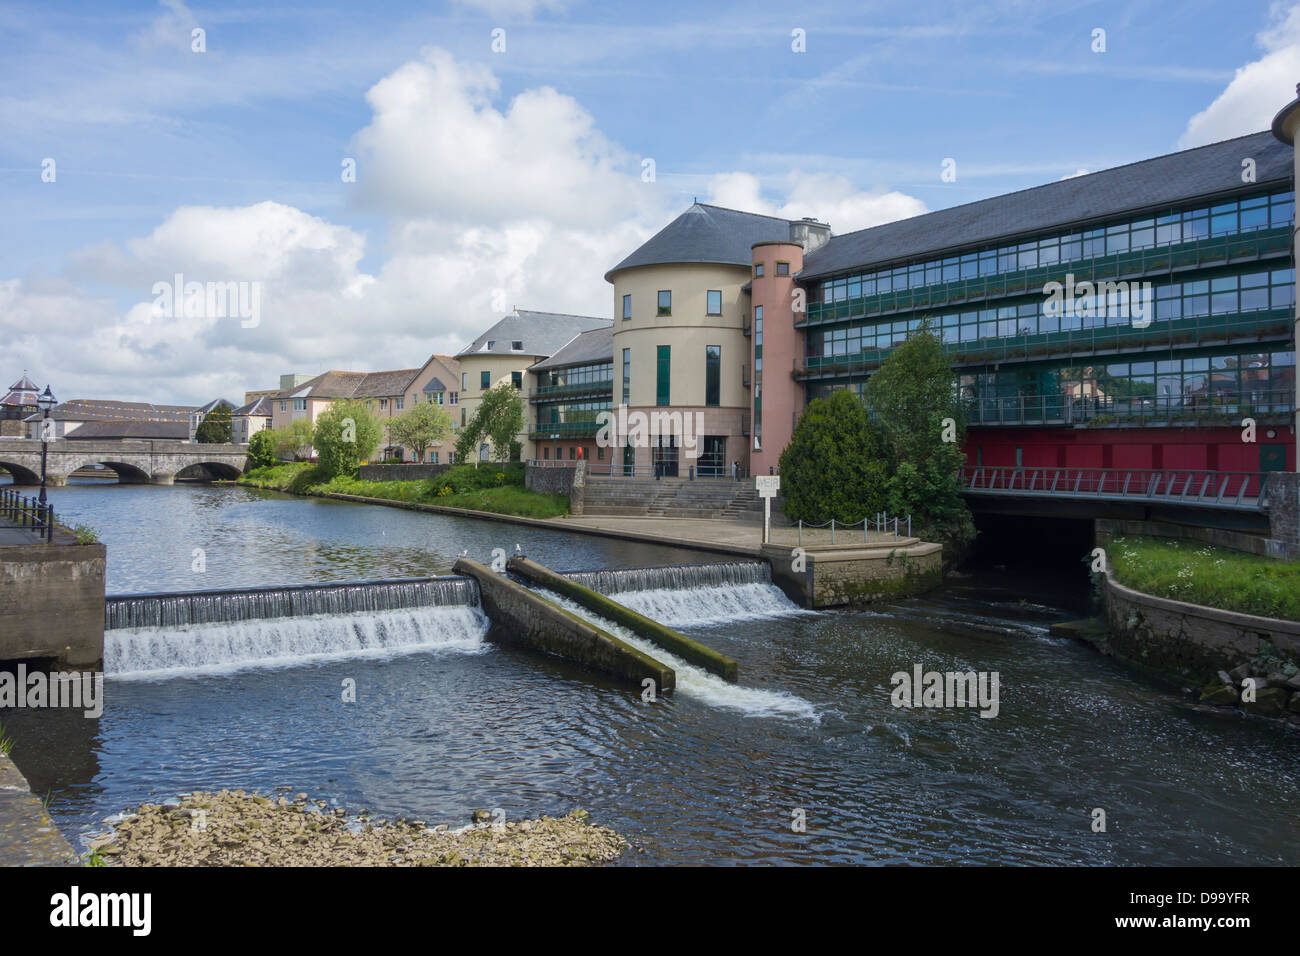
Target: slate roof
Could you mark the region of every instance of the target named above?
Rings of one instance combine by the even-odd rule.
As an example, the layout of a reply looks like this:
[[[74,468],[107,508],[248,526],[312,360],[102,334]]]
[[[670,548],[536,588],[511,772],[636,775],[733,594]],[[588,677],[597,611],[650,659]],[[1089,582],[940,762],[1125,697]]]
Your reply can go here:
[[[422,391],[427,393],[430,392],[443,392],[447,390],[445,385],[439,378],[435,376],[423,387]]]
[[[459,353],[457,357],[486,354],[524,356],[549,356],[557,351],[578,333],[611,324],[609,318],[520,310],[516,309],[477,337],[472,343]],[[511,347],[514,341],[522,342],[522,348],[517,350]],[[493,343],[489,349],[487,342]]]
[[[407,388],[418,373],[419,369],[404,369],[368,373],[337,370],[331,370],[289,389],[279,390],[273,397],[276,401],[291,398],[312,398],[337,399],[399,396],[404,394]]]
[[[166,439],[188,441],[190,437],[188,422],[152,421],[88,421],[67,432],[64,437],[69,440],[153,439]]]
[[[604,327],[580,333],[563,346],[554,354],[530,366],[528,370],[534,372],[541,371],[552,368],[592,364],[609,361],[613,359],[613,326],[610,324]]]
[[[802,281],[944,253],[950,254],[1011,239],[1184,204],[1190,201],[1288,183],[1293,171],[1293,149],[1275,139],[1271,132],[1265,131],[974,202],[834,237],[807,256],[798,277]],[[1256,183],[1242,183],[1242,160],[1249,157],[1256,161]]]
[[[192,406],[163,405],[105,400],[72,400],[58,404],[50,413],[50,418],[63,421],[102,422],[145,421],[156,422],[179,422],[188,426],[189,416],[196,409]],[[40,420],[41,414],[26,417],[27,421]]]
[[[676,263],[718,263],[748,266],[752,264],[752,246],[758,242],[790,239],[790,220],[725,208],[696,202],[684,212],[605,274],[607,282],[618,271],[637,266]]]
[[[233,411],[231,416],[250,417],[271,417],[273,412],[271,399],[266,396],[261,396],[253,401]]]

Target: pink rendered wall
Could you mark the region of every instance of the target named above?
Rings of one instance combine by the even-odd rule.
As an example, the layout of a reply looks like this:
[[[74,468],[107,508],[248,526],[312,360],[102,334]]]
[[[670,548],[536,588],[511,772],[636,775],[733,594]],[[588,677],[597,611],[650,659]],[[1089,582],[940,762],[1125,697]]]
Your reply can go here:
[[[793,429],[793,418],[803,410],[803,388],[791,377],[794,359],[803,357],[803,339],[795,330],[792,294],[793,276],[803,266],[803,247],[798,243],[759,243],[752,248],[753,264],[764,263],[764,276],[752,278],[751,295],[752,316],[757,316],[757,306],[763,306],[762,433],[761,449],[753,450],[753,389],[750,395],[751,426],[750,447],[750,472],[757,475],[775,471],[780,454],[789,442]],[[751,336],[751,366],[754,383],[758,382],[757,366],[753,354],[757,334]],[[790,276],[776,276],[777,260],[790,262]]]

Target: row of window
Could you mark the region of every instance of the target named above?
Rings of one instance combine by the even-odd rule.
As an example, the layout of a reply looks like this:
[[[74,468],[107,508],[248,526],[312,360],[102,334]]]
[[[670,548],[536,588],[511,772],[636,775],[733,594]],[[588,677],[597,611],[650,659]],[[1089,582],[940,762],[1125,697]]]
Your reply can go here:
[[[722,290],[707,290],[706,295],[706,316],[722,316]],[[657,293],[656,316],[672,316],[672,290],[659,290]],[[632,319],[632,294],[624,294],[622,298],[622,319],[627,320]]]
[[[1208,316],[1221,316],[1292,307],[1296,288],[1293,268],[1237,274],[1184,282],[1152,283],[1153,302],[1117,295],[1099,301],[1096,296],[1077,300],[1075,309],[1057,309],[1055,301],[1045,298],[993,308],[938,313],[931,317],[946,344],[1131,324],[1136,319],[1148,319],[1153,323]],[[921,324],[921,316],[887,322],[862,321],[831,328],[811,328],[807,335],[808,353],[811,357],[848,355],[896,346]]]
[[[826,281],[812,291],[810,301],[828,303],[948,282],[1005,273],[1215,237],[1291,225],[1294,219],[1294,192],[1285,191],[1207,207],[1171,212],[1166,215],[1126,221],[1105,227],[1053,235],[1040,239]]]
[[[790,262],[779,260],[774,263],[775,268],[774,272],[776,276],[790,276]],[[753,265],[753,274],[755,278],[762,278],[765,274],[765,263],[760,262]]]
[[[492,387],[492,373],[486,369],[480,372],[480,382],[479,386],[480,390],[486,391]],[[511,384],[517,389],[522,389],[523,381],[523,375],[522,371],[511,371]],[[462,378],[461,387],[463,391],[469,389],[468,380],[468,372],[462,371]]]
[[[607,363],[577,366],[543,371],[537,375],[539,387],[554,387],[583,385],[609,381],[613,378],[613,360]]]
[[[717,408],[720,404],[721,345],[705,345],[705,406]],[[656,406],[667,406],[671,404],[671,345],[658,345],[656,357]],[[630,349],[624,349],[624,402],[630,392]]]
[[[1092,366],[1037,367],[960,375],[961,394],[970,401],[1051,395],[1080,400],[1121,401],[1158,397],[1162,404],[1197,404],[1204,399],[1235,401],[1239,395],[1261,403],[1280,402],[1294,395],[1296,352],[1282,350],[1151,361],[1125,361]]]
[[[547,423],[554,424],[580,422],[594,422],[599,411],[610,411],[611,405],[609,398],[575,402],[564,402],[539,405],[537,416],[538,427],[544,427]]]

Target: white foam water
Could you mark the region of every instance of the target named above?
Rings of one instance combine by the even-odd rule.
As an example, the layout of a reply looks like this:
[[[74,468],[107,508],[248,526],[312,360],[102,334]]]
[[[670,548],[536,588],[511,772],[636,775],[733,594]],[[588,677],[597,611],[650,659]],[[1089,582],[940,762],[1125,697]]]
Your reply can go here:
[[[777,587],[769,583],[747,583],[679,590],[671,589],[655,589],[614,593],[610,598],[645,616],[675,629],[716,626],[738,621],[816,613],[799,607]]]
[[[489,623],[482,611],[473,605],[446,605],[365,613],[242,620],[198,625],[111,629],[105,633],[104,664],[105,674],[116,679],[166,678],[226,672],[253,667],[287,667],[312,662],[353,658],[382,657],[429,651],[479,653],[487,649],[483,639]]]
[[[811,703],[789,692],[767,690],[730,683],[642,638],[621,625],[604,618],[569,599],[541,588],[534,588],[539,594],[574,614],[607,631],[626,643],[672,668],[676,674],[675,693],[694,698],[712,706],[740,711],[749,716],[804,719],[819,723],[821,718]]]

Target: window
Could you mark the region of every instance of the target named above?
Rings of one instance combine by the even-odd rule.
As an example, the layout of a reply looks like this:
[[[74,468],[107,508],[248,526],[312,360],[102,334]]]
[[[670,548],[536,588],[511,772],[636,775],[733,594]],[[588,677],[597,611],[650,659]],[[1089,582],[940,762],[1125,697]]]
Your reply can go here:
[[[306,399],[293,399],[293,406],[295,411],[305,411],[307,407],[307,403]]]
[[[670,290],[659,290],[657,300],[657,314],[661,316],[666,316],[671,315],[671,298],[672,294]]]
[[[671,350],[671,346],[661,345],[657,347],[657,371],[656,404],[660,406],[670,405]]]
[[[467,378],[468,374],[467,372],[462,372],[461,390],[468,390]]]
[[[543,446],[543,460],[550,460],[550,446]]]
[[[491,377],[490,372],[485,370],[480,372],[480,389],[485,390],[491,388]]]
[[[487,340],[486,346],[489,351],[493,348],[495,344],[495,340]]]
[[[790,263],[783,261],[777,261],[775,265],[776,267],[775,274],[778,276],[790,276]]]
[[[722,315],[722,294],[720,290],[709,290],[707,293],[707,315],[714,316],[718,316]]]
[[[511,346],[512,350],[517,351],[522,351],[523,347],[523,342],[520,340],[513,340]]]
[[[396,410],[400,411],[404,409],[404,397],[398,397],[396,400]]]
[[[458,405],[458,392],[450,392],[449,403],[451,405]]]
[[[716,407],[720,405],[720,380],[721,346],[715,345],[706,345],[705,405],[709,407]]]
[[[624,348],[622,351],[622,402],[625,406],[630,403],[630,392],[631,370],[630,348]]]
[[[513,387],[517,390],[522,390],[522,371],[512,371],[511,378]]]
[[[455,451],[448,451],[448,464],[455,464]]]
[[[463,427],[466,423],[466,416],[467,410],[463,406],[461,409],[461,421],[460,423]]]
[[[761,305],[757,305],[754,311],[754,342],[756,347],[761,347],[763,340],[763,317],[764,307]]]
[[[569,448],[569,456],[570,460],[576,460],[576,446],[571,445]]]
[[[630,294],[624,294],[622,298],[622,318],[626,320],[630,319],[632,315],[632,307],[631,300],[632,298]]]
[[[758,263],[754,265],[754,274],[755,278],[764,276],[764,263]]]
[[[287,401],[280,401],[280,411],[287,411]]]
[[[379,406],[381,410],[387,410],[387,399],[381,398],[379,401]]]
[[[439,452],[435,451],[430,451],[429,454],[430,462],[435,464],[439,464]]]

